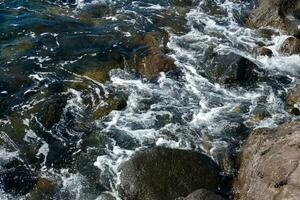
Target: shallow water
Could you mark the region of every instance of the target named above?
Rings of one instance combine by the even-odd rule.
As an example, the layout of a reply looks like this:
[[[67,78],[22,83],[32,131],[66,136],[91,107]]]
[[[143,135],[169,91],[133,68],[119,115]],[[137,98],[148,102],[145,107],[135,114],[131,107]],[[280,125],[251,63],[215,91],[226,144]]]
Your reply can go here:
[[[188,6],[175,5],[175,1],[143,0],[117,0],[37,1],[33,0],[7,1],[1,0],[0,5],[0,131],[0,170],[3,177],[15,176],[28,181],[17,186],[5,185],[5,178],[1,179],[0,194],[1,199],[32,199],[32,189],[38,177],[46,177],[56,183],[59,189],[50,195],[55,199],[107,199],[113,197],[119,199],[117,191],[119,172],[118,167],[137,151],[157,145],[183,149],[192,149],[203,152],[212,157],[216,162],[221,163],[237,153],[243,140],[252,129],[259,127],[272,127],[294,118],[285,111],[284,99],[287,90],[299,81],[300,56],[283,56],[278,53],[279,46],[287,36],[276,30],[277,36],[269,37],[256,30],[250,30],[244,26],[245,17],[254,5],[254,1],[224,0],[195,0]],[[131,70],[126,58],[135,50],[128,45],[128,41],[137,35],[146,32],[162,32],[167,31],[171,37],[167,45],[169,50],[168,54],[175,59],[177,68],[175,73],[161,73],[157,79],[149,81]],[[254,85],[227,87],[209,82],[203,75],[203,70],[210,65],[206,55],[212,50],[222,54],[232,52],[244,56],[266,71],[267,79]],[[126,99],[126,106],[111,112],[106,117],[98,118],[93,115],[98,109],[118,100],[110,98],[112,94]],[[260,42],[267,44],[273,51],[274,57],[254,57],[250,51]],[[97,80],[89,72],[104,68],[109,65],[109,77]],[[257,108],[262,107],[271,115],[261,121],[251,120]],[[47,127],[42,123],[44,114],[53,116],[55,112],[62,112],[60,118],[46,121]],[[234,174],[234,166],[230,165],[223,170],[224,175]],[[52,127],[51,120],[56,122]]]

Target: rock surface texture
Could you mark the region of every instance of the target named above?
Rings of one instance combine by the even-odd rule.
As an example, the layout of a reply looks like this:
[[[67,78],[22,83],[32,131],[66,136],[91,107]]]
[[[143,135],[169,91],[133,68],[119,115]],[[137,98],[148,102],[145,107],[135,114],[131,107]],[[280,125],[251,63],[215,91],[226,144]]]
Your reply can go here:
[[[259,0],[256,9],[253,10],[249,17],[247,22],[248,26],[252,28],[271,27],[277,28],[283,30],[292,35],[299,36],[299,29],[298,25],[299,22],[300,2],[299,0]]]
[[[259,78],[260,70],[258,66],[254,63],[246,58],[239,55],[233,53],[225,54],[221,54],[213,53],[207,58],[211,60],[204,71],[205,75],[210,81],[222,84],[233,84],[237,83],[242,84],[246,84],[250,82],[257,81]]]
[[[297,200],[300,196],[300,137],[300,121],[285,124],[273,129],[264,128],[255,130],[246,141],[241,157],[240,169],[239,174],[234,183],[234,187],[236,194],[236,199],[245,200],[267,200],[274,199]]]
[[[159,147],[157,147],[145,151],[136,155],[121,167],[121,174],[120,178],[121,182],[120,187],[120,192],[124,200],[173,200],[176,198],[185,196],[199,188],[209,189],[213,190],[217,189],[219,182],[218,167],[210,158],[200,153],[192,151],[171,149]]]

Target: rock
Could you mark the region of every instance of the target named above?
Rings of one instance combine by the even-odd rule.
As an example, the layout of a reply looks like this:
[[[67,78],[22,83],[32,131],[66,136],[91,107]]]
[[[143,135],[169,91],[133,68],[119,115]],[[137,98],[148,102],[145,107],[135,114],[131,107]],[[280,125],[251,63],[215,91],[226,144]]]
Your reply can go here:
[[[36,200],[45,199],[45,200],[49,199],[49,200],[53,198],[53,194],[55,193],[56,186],[57,187],[55,183],[54,183],[50,180],[49,179],[40,177],[39,179],[38,177],[37,183],[34,190],[30,193],[29,198],[31,200]]]
[[[178,197],[185,196],[198,188],[212,189],[212,190],[216,189],[219,183],[218,167],[210,158],[202,154],[193,151],[172,149],[160,147],[156,147],[137,154],[121,166],[120,185],[120,192],[124,199],[137,200],[143,199],[160,200],[172,200]]]
[[[280,48],[280,52],[287,55],[298,54],[300,54],[300,39],[294,37],[290,37],[285,40]]]
[[[292,108],[290,112],[291,112],[291,114],[298,116],[300,115],[300,110],[297,108]]]
[[[267,111],[265,106],[263,105],[259,105],[253,110],[252,115],[253,115],[253,119],[255,122],[259,122],[265,119],[266,118],[272,117],[271,116],[271,114]]]
[[[43,103],[43,105],[41,111],[39,112],[40,120],[44,127],[48,129],[50,129],[54,126],[53,125],[59,122],[64,108],[66,104],[66,100],[62,98],[53,98],[55,99],[51,99]]]
[[[188,7],[192,6],[194,2],[192,1],[194,0],[173,0],[171,1],[172,5],[177,6],[184,7]]]
[[[53,192],[55,188],[55,184],[50,180],[49,179],[40,177],[37,182],[36,187],[38,191],[45,193],[51,193]]]
[[[18,56],[25,55],[26,53],[34,48],[34,44],[31,42],[29,38],[22,38],[24,39],[17,40],[10,44],[5,46],[5,45],[1,52],[0,56],[4,58],[8,58],[12,59],[17,57]]]
[[[208,63],[206,69],[205,67],[204,73],[209,80],[222,84],[231,84],[236,83],[243,84],[258,80],[259,76],[259,72],[261,71],[256,64],[246,58],[243,57],[234,53],[225,54],[225,55],[214,53],[207,59],[211,59]]]
[[[287,102],[288,105],[294,107],[292,106],[300,104],[300,85],[297,85],[295,88],[291,89],[288,91]]]
[[[300,85],[299,85],[294,88],[288,91],[287,100],[286,99],[287,108],[291,110],[289,111],[293,114],[298,115],[299,111],[300,101]]]
[[[198,190],[197,190],[190,194],[182,200],[224,200],[221,196],[214,193],[206,189],[200,189]]]
[[[264,47],[255,47],[253,50],[253,54],[256,56],[265,56],[272,57],[273,55],[273,54],[272,50],[268,48],[263,46]]]
[[[234,190],[236,193],[236,199],[247,200],[260,200],[279,199],[294,200],[299,199],[300,193],[300,164],[299,166],[300,156],[299,152],[300,144],[300,121],[287,123],[273,129],[263,128],[254,130],[245,143],[241,155],[240,168],[238,176],[234,182]]]
[[[259,0],[256,9],[254,9],[248,18],[247,23],[250,28],[255,28],[268,27],[268,26],[280,29],[285,31],[293,35],[299,33],[297,15],[299,14],[300,2],[299,0]]]
[[[127,104],[127,102],[125,98],[116,96],[109,96],[105,101],[105,105],[101,106],[102,107],[97,107],[97,108],[93,113],[93,118],[96,119],[100,119],[104,117],[110,113],[111,111],[116,110],[121,110],[125,108]]]
[[[136,49],[136,52],[133,59],[136,64],[136,68],[138,72],[148,78],[152,78],[156,76],[161,72],[168,72],[176,67],[173,59],[165,54],[167,51],[166,45],[168,41],[168,34],[164,32],[163,33],[155,32],[151,32],[153,33],[148,33],[141,35],[136,36],[131,42],[131,43],[135,44],[133,48]]]
[[[143,75],[150,78],[157,75],[161,72],[167,72],[175,68],[174,60],[170,57],[158,51],[159,52],[151,52],[138,63],[137,68],[138,72]]]

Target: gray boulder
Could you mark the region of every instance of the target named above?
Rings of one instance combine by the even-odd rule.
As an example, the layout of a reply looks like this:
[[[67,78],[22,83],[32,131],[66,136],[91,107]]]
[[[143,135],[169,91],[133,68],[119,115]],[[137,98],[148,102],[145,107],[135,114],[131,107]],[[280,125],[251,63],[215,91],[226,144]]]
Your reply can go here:
[[[202,188],[215,190],[219,183],[218,166],[208,157],[200,153],[192,151],[172,149],[160,147],[156,147],[137,154],[132,158],[121,166],[120,185],[119,190],[123,199],[126,200],[173,200],[178,197],[186,196],[197,189]]]

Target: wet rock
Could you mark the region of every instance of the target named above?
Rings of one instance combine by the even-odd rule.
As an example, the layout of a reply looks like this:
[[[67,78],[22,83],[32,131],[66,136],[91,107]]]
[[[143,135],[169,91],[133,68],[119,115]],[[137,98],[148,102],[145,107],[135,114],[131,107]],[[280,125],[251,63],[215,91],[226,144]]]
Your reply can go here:
[[[221,196],[214,193],[206,189],[201,189],[197,190],[190,194],[186,197],[181,200],[224,200]]]
[[[161,72],[167,72],[175,68],[174,60],[170,57],[160,52],[151,52],[138,63],[137,69],[140,74],[142,74],[147,77],[152,77],[157,75]]]
[[[43,105],[41,110],[39,113],[40,118],[40,122],[42,123],[45,128],[50,129],[54,126],[53,125],[60,121],[61,116],[63,112],[63,110],[66,104],[66,100],[62,98],[54,98],[43,103]]]
[[[47,92],[47,94],[48,96],[53,95],[60,93],[64,91],[64,86],[63,82],[55,81],[57,82],[54,82],[48,85]]]
[[[261,105],[260,105],[256,107],[252,113],[253,117],[253,120],[257,122],[259,122],[265,119],[266,118],[271,117],[271,114],[266,110],[265,106]]]
[[[288,91],[287,99],[286,101],[287,107],[290,111],[293,114],[298,115],[299,111],[300,101],[300,85],[299,85],[294,88]]]
[[[300,192],[299,188],[300,184],[300,168],[299,164],[300,158],[299,149],[300,139],[299,135],[300,125],[300,121],[287,123],[276,128],[270,129],[265,128],[254,130],[246,141],[244,145],[241,157],[239,174],[234,183],[234,187],[236,194],[236,199],[240,199],[245,200],[249,199],[254,200],[285,199],[298,199]]]
[[[261,71],[256,64],[246,58],[243,57],[234,53],[224,54],[213,53],[206,59],[210,59],[203,73],[207,76],[207,78],[213,82],[216,82],[222,84],[232,84],[236,83],[243,84],[259,80],[259,74]]]
[[[206,0],[205,2],[204,0],[202,4],[201,2],[201,6],[200,4],[202,10],[207,14],[214,16],[225,17],[228,15],[226,9],[225,9],[216,2],[212,0]]]
[[[111,111],[116,110],[121,110],[125,108],[127,104],[127,103],[126,99],[121,97],[115,96],[110,96],[110,97],[106,99],[105,103],[106,104],[100,107],[95,110],[94,110],[93,114],[93,118],[96,119],[100,119],[104,117],[110,113]]]
[[[45,193],[51,193],[53,192],[55,188],[55,184],[50,180],[46,178],[42,178],[42,177],[38,179],[36,187],[38,191]]]
[[[294,37],[290,37],[286,39],[280,48],[280,52],[287,55],[298,54],[300,54],[300,39]]]
[[[120,192],[124,199],[136,200],[140,199],[165,200],[174,199],[178,197],[185,196],[198,188],[216,189],[219,183],[218,168],[216,164],[209,158],[203,154],[192,151],[171,149],[159,147],[156,147],[137,154],[121,166],[121,173],[120,178],[121,182],[120,187]]]
[[[191,0],[173,0],[171,1],[172,5],[177,6],[183,7],[187,7],[192,6],[194,2]]]
[[[300,0],[259,0],[256,8],[252,12],[249,17],[247,23],[250,28],[258,28],[270,26],[276,28],[286,31],[290,34],[298,34],[299,30],[298,27],[299,23],[297,19],[299,16]]]
[[[235,159],[232,151],[230,151],[229,147],[217,148],[213,151],[211,155],[215,161],[216,161],[222,172],[227,173],[232,173],[234,170],[236,166],[235,165]]]
[[[83,76],[85,76],[96,81],[104,83],[105,82],[109,80],[109,72],[113,69],[115,69],[120,68],[120,69],[124,68],[124,61],[122,57],[120,58],[116,58],[119,60],[111,60],[106,62],[92,61],[90,62],[95,62],[90,64],[92,65],[87,67],[87,64],[83,65],[85,66],[81,71],[83,72],[78,72]],[[96,62],[97,66],[93,66]],[[102,55],[104,57],[109,55]],[[121,53],[120,56],[122,56]]]
[[[253,50],[253,54],[256,56],[265,56],[272,57],[273,55],[273,54],[272,50],[266,47],[255,47]]]
[[[109,190],[109,182],[107,185],[102,183],[105,181],[103,181],[104,177],[102,176],[101,175],[102,171],[94,165],[94,163],[99,155],[103,155],[105,153],[97,148],[97,146],[92,146],[80,153],[80,155],[76,159],[74,165],[75,171],[79,172],[84,178],[84,185],[82,189],[82,192],[87,199],[97,199],[98,196],[105,191]]]
[[[300,115],[300,110],[297,108],[292,108],[290,112],[292,114],[298,116]]]
[[[34,45],[29,39],[24,38],[13,42],[13,43],[7,45],[2,49],[1,53],[1,57],[6,58],[15,58],[16,56],[25,55],[26,52],[33,49]]]
[[[131,41],[135,44],[137,44],[135,48],[136,49],[135,58],[136,66],[136,70],[141,74],[148,78],[152,78],[156,76],[161,72],[168,72],[176,67],[173,59],[165,54],[167,50],[166,46],[167,40],[168,42],[168,37],[167,33],[163,33],[153,32],[154,33],[149,33],[137,36]]]
[[[32,200],[38,200],[42,199],[46,200],[48,199],[50,200],[55,192],[57,186],[54,182],[49,179],[40,177],[39,179],[38,177],[37,183],[35,187],[34,191],[31,192],[29,196],[30,196],[29,199]]]

